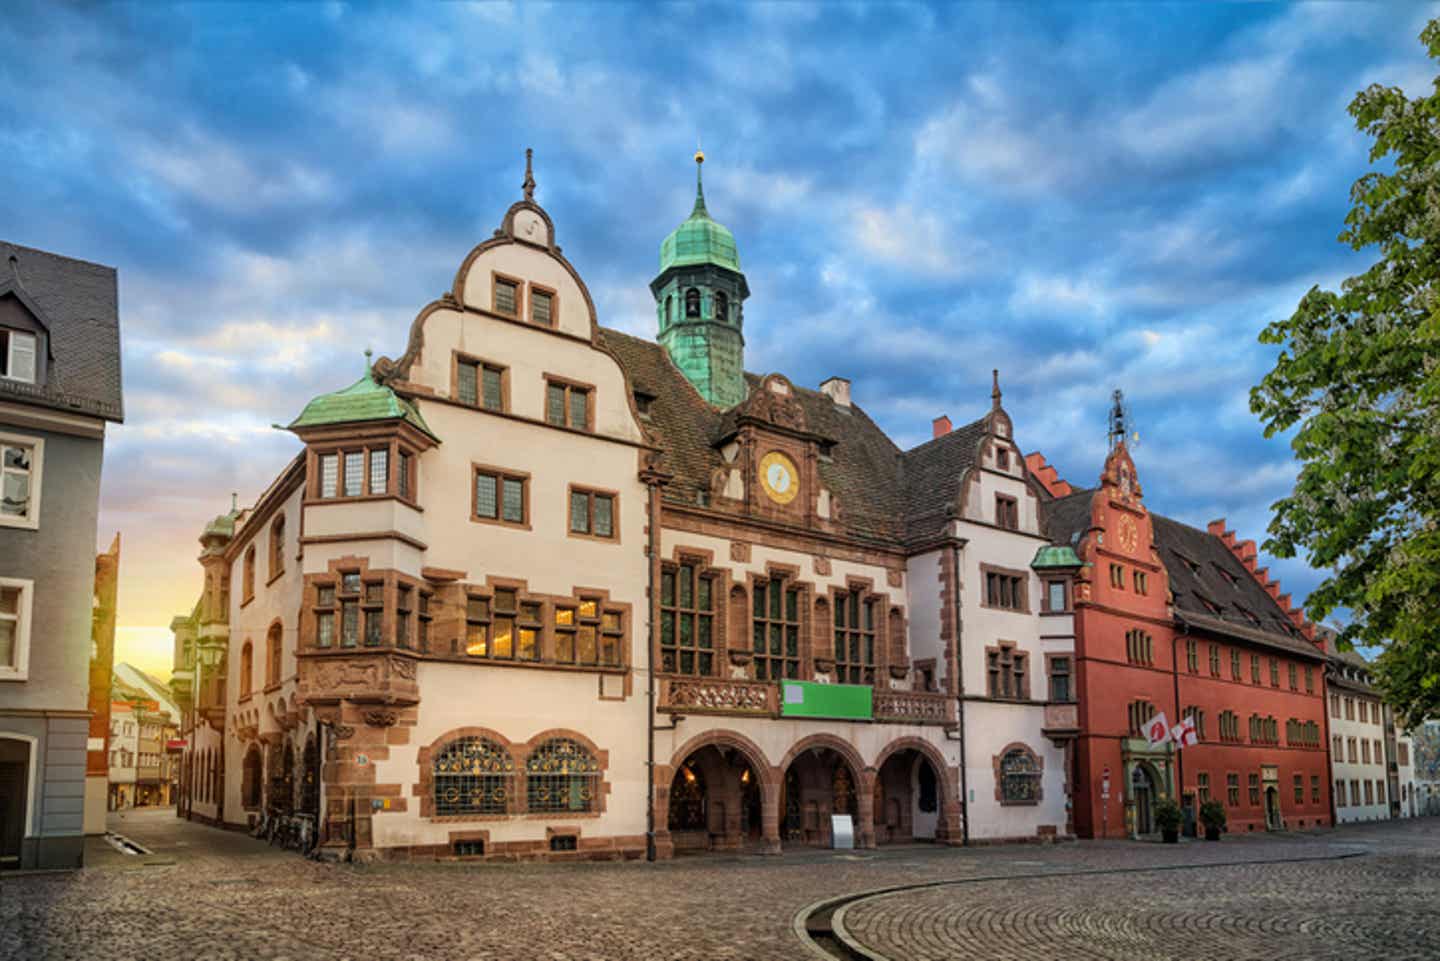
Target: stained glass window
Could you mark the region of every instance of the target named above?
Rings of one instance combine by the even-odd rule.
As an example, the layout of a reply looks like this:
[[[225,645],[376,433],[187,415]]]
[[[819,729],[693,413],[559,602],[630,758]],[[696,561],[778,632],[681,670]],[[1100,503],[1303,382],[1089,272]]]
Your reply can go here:
[[[600,782],[600,766],[598,760],[582,745],[567,738],[555,738],[542,743],[525,762],[527,801],[528,811],[536,813],[582,812],[595,810]]]
[[[464,737],[451,742],[435,758],[432,766],[435,815],[445,816],[506,813],[514,787],[515,764],[511,755],[497,743],[482,737]]]
[[[1038,801],[1040,796],[1040,770],[1032,754],[1017,748],[1008,752],[1001,757],[1000,767],[1002,799],[1006,803]]]

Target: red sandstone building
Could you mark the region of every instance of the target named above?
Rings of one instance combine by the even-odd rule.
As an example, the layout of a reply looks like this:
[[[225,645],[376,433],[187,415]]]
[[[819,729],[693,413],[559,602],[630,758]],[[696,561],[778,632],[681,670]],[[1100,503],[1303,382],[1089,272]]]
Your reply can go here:
[[[1217,520],[1205,532],[1147,511],[1132,459],[1121,440],[1108,457],[1097,490],[1073,490],[1036,454],[1026,460],[1051,495],[1048,530],[1054,542],[1072,546],[1085,565],[1072,585],[1080,733],[1075,749],[1074,822],[1080,837],[1135,837],[1153,832],[1155,803],[1178,795],[1190,826],[1200,803],[1214,798],[1226,806],[1230,832],[1330,825],[1332,814],[1326,751],[1324,652],[1313,640],[1314,629],[1258,564],[1254,541],[1240,542]],[[1171,725],[1193,714],[1201,742],[1179,751],[1172,743],[1153,748],[1141,733],[1146,720],[1162,712]]]

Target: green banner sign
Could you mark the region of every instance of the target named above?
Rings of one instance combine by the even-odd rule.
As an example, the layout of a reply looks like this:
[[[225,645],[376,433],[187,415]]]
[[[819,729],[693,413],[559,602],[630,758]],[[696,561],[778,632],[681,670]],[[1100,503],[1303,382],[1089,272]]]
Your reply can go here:
[[[805,717],[847,719],[869,719],[873,716],[871,687],[863,685],[833,684],[786,680],[781,682],[781,715],[787,717]]]

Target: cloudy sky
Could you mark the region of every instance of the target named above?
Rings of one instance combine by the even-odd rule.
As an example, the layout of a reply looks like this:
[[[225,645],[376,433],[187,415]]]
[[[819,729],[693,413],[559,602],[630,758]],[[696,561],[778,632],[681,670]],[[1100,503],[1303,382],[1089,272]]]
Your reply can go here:
[[[746,307],[747,366],[813,385],[832,373],[852,377],[856,400],[905,447],[928,438],[931,417],[971,420],[988,405],[990,367],[998,367],[1022,447],[1041,450],[1073,483],[1091,484],[1103,459],[1109,391],[1124,389],[1142,440],[1136,457],[1151,507],[1196,525],[1224,515],[1242,535],[1258,538],[1296,472],[1284,441],[1264,441],[1246,397],[1273,357],[1255,336],[1313,284],[1334,285],[1372,260],[1337,244],[1352,181],[1367,169],[1367,145],[1344,111],[1353,93],[1374,81],[1425,92],[1435,74],[1415,37],[1434,8],[1387,4],[1271,5],[677,5],[263,5],[31,7],[23,2],[0,18],[1,237],[119,268],[127,421],[109,435],[99,541],[123,531],[120,657],[164,670],[167,622],[199,592],[198,530],[238,493],[250,503],[299,447],[271,423],[289,421],[308,398],[358,377],[364,348],[398,355],[415,311],[450,285],[459,262],[519,196],[525,146],[536,149],[537,197],[557,222],[558,239],[594,294],[602,324],[651,336],[658,243],[690,211],[696,139],[705,147],[708,209],[735,232],[752,293]],[[1299,559],[1272,567],[1299,598],[1319,580]]]

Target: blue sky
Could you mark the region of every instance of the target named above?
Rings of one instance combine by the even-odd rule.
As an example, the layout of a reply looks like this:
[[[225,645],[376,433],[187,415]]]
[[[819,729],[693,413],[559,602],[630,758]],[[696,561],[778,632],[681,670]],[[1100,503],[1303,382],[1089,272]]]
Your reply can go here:
[[[353,381],[365,347],[398,355],[415,311],[449,285],[458,263],[519,195],[524,147],[536,149],[537,198],[555,218],[559,242],[591,288],[603,324],[651,336],[658,242],[690,211],[696,138],[704,143],[708,208],[735,232],[752,293],[746,307],[747,366],[813,386],[832,373],[853,378],[855,399],[905,447],[928,438],[933,416],[970,420],[988,405],[990,368],[997,366],[1022,447],[1042,450],[1072,483],[1092,484],[1103,458],[1109,391],[1124,388],[1142,441],[1135,455],[1151,507],[1198,526],[1223,514],[1243,537],[1262,538],[1270,503],[1287,492],[1296,471],[1284,441],[1264,441],[1246,396],[1274,355],[1255,336],[1314,284],[1333,286],[1374,259],[1335,242],[1369,146],[1344,111],[1354,92],[1375,81],[1425,93],[1435,73],[1415,37],[1436,8],[1411,5],[771,5],[255,5],[55,7],[20,3],[0,19],[0,195],[6,197],[0,237],[119,267],[128,419],[108,445],[100,540],[124,531],[120,619],[134,660],[163,648],[164,626],[199,590],[196,535],[236,489],[250,502],[298,448],[271,423],[289,421],[309,397]],[[1271,565],[1298,599],[1319,581],[1300,560]]]

